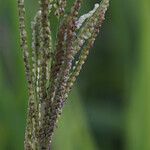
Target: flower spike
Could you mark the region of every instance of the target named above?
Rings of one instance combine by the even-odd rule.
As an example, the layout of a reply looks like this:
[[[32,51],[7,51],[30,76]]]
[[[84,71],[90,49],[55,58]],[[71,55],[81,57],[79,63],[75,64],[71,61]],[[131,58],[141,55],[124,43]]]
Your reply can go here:
[[[90,52],[90,50],[93,46],[96,38],[98,35],[103,22],[105,17],[105,14],[109,5],[109,0],[101,0],[101,3],[96,3],[93,9],[87,13],[79,16],[80,9],[82,5],[82,0],[74,0],[74,4],[71,8],[69,13],[66,14],[67,0],[39,0],[40,5],[39,9],[36,14],[32,23],[32,47],[30,52],[27,41],[27,32],[25,26],[25,13],[24,0],[18,0],[19,21],[20,35],[21,47],[23,50],[23,55],[26,74],[28,85],[29,99],[28,106],[27,121],[24,146],[25,150],[47,150],[51,149],[51,143],[54,132],[59,118],[62,112],[64,104],[67,100],[69,94]],[[56,32],[52,31],[51,27],[52,23],[50,17],[57,14],[57,20],[58,28]],[[56,40],[53,34],[57,35]]]

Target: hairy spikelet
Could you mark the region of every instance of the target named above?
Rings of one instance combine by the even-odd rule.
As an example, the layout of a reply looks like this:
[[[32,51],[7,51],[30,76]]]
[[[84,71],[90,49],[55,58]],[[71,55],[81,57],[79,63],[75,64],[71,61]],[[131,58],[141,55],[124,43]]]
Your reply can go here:
[[[25,142],[24,146],[26,150],[37,150],[35,149],[44,150],[49,150],[51,147],[51,142],[52,138],[58,119],[61,114],[64,104],[68,97],[69,93],[81,70],[87,58],[97,36],[99,32],[105,17],[105,13],[109,5],[109,0],[102,0],[100,4],[96,3],[94,9],[83,15],[79,17],[79,12],[82,5],[82,0],[75,0],[75,1],[70,11],[70,13],[66,13],[65,9],[67,6],[67,0],[39,0],[40,7],[36,14],[32,23],[32,44],[31,53],[28,47],[27,38],[27,33],[25,27],[25,15],[24,0],[18,0],[19,22],[21,45],[23,51],[23,55],[27,80],[28,82],[29,99],[26,130],[25,137]],[[52,39],[51,23],[49,19],[50,15],[58,15],[57,19],[59,23],[59,27],[57,33],[57,40]]]
[[[67,1],[65,0],[55,0],[54,6],[56,9],[55,15],[60,16],[64,15],[65,11],[65,9]]]

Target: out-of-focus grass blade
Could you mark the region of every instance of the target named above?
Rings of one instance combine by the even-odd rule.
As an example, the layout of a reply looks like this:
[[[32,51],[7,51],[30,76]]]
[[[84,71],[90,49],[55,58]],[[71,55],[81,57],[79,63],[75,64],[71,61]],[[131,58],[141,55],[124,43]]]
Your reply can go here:
[[[139,1],[135,4],[138,5],[140,9],[136,11],[139,13],[139,20],[140,24],[139,33],[139,40],[137,52],[140,51],[138,64],[139,64],[137,71],[134,75],[134,82],[132,88],[131,100],[129,113],[127,121],[128,121],[128,145],[127,150],[150,150],[150,2],[149,0],[145,0],[143,1]]]

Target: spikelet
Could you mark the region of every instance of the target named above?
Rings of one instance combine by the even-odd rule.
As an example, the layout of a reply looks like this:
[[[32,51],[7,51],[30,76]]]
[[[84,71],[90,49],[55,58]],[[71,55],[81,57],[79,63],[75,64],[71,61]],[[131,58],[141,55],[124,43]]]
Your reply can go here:
[[[64,15],[65,11],[65,9],[67,2],[66,0],[55,0],[54,7],[56,8],[55,15],[57,15],[59,17]]]
[[[40,7],[32,23],[32,48],[31,55],[27,43],[27,33],[25,27],[25,15],[24,0],[18,0],[19,16],[19,22],[21,45],[23,53],[26,75],[28,83],[29,99],[28,106],[27,123],[25,135],[25,139],[24,146],[26,150],[33,150],[38,149],[43,150],[43,149],[47,150],[51,148],[51,142],[52,138],[58,119],[61,114],[64,104],[68,97],[69,93],[81,70],[89,54],[90,50],[94,43],[104,19],[105,13],[107,9],[109,4],[109,0],[102,0],[100,4],[96,3],[94,9],[83,15],[79,17],[79,11],[81,6],[82,0],[75,0],[74,4],[71,9],[69,14],[66,14],[65,8],[67,4],[67,0],[39,0]],[[49,17],[53,15],[57,15],[58,17],[59,27],[56,41],[52,38],[52,36]],[[55,41],[52,46],[52,41]]]

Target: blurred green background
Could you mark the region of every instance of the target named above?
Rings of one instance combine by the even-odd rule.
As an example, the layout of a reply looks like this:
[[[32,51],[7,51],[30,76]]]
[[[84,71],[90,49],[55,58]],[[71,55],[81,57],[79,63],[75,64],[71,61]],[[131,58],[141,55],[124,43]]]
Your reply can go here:
[[[86,64],[82,71],[80,76],[65,108],[62,116],[59,122],[53,143],[53,150],[150,150],[150,0],[111,0],[110,8],[107,13],[106,20],[102,28],[101,33],[97,39]],[[18,30],[17,5],[15,0],[0,0],[0,150],[23,150],[23,144],[27,102],[27,90],[21,51],[19,47],[19,34]],[[30,24],[37,7],[37,0],[26,0],[28,27],[29,35],[31,35]],[[89,11],[98,0],[84,0],[83,12]],[[71,3],[73,0],[67,0]]]

